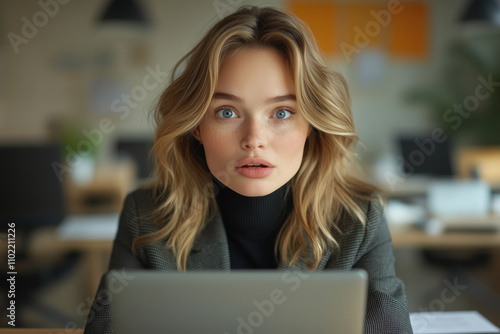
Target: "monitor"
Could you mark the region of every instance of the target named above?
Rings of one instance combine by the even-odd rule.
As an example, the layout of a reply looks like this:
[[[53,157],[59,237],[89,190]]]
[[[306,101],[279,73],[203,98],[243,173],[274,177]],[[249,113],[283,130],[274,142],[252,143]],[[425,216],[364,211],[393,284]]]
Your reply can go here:
[[[401,155],[404,161],[399,161],[403,163],[404,173],[416,176],[449,177],[454,175],[452,164],[451,143],[449,138],[443,141],[439,142],[434,141],[431,137],[418,135],[405,135],[399,137],[398,141]]]
[[[2,160],[0,167],[0,177],[2,181],[0,188],[0,225],[5,227],[7,223],[14,222],[18,231],[27,231],[41,226],[52,225],[58,225],[62,220],[65,214],[65,204],[63,186],[52,166],[53,161],[61,162],[60,145],[51,143],[22,143],[18,144],[6,144],[0,145],[0,156]]]
[[[153,140],[149,138],[121,138],[116,141],[115,149],[119,156],[127,156],[131,158],[136,164],[138,168],[138,178],[143,180],[150,177],[154,170],[154,162],[151,155],[149,154],[151,149],[153,145]]]

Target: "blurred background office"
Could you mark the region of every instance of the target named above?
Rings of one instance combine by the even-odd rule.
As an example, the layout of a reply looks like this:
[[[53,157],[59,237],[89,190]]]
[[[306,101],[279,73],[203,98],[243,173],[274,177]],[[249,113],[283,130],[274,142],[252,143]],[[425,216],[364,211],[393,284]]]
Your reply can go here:
[[[398,275],[405,281],[411,312],[477,309],[500,327],[500,238],[498,232],[500,221],[500,3],[496,0],[363,1],[227,0],[24,0],[0,0],[0,217],[2,225],[2,276],[7,274],[7,223],[16,223],[17,323],[29,327],[83,327],[99,279],[106,267],[124,195],[152,177],[153,164],[148,154],[154,131],[151,112],[160,93],[167,86],[174,66],[215,22],[244,4],[269,5],[292,11],[309,24],[329,64],[341,72],[349,83],[355,124],[360,140],[357,150],[364,177],[380,186],[388,197],[387,216],[393,235]],[[455,283],[454,298],[443,299],[443,292]],[[0,302],[7,306],[7,291],[2,291]]]

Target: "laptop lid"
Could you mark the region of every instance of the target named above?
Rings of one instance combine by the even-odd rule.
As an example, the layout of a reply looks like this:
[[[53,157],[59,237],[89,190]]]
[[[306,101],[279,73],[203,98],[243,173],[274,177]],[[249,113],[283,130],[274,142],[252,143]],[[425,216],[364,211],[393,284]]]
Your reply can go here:
[[[148,270],[126,273],[130,279],[123,283],[121,290],[116,288],[118,281],[111,271],[106,278],[109,290],[112,294],[111,301],[112,324],[115,332],[124,334],[141,333],[215,333],[220,334],[249,333],[329,333],[358,334],[362,333],[366,306],[367,282],[367,273],[361,270],[312,272],[278,271],[187,272],[185,273]]]

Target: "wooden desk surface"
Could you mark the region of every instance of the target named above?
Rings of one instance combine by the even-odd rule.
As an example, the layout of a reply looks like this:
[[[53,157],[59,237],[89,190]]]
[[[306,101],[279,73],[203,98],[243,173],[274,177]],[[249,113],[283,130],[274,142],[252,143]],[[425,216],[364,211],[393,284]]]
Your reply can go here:
[[[407,198],[422,197],[426,196],[429,188],[432,183],[437,180],[427,177],[412,177],[403,180],[402,182],[397,182],[392,185],[385,183],[377,184],[382,190],[384,195],[388,198]],[[493,192],[500,192],[500,181],[488,182]]]
[[[452,248],[457,247],[464,248],[500,248],[500,233],[472,233],[448,232],[438,235],[430,235],[420,228],[412,226],[402,227],[394,227],[390,226],[391,234],[394,248],[414,247],[429,248]],[[33,238],[30,250],[33,254],[40,252],[58,252],[72,250],[95,253],[110,252],[113,244],[113,240],[60,240],[55,229],[45,229],[37,233],[35,238]]]
[[[39,230],[33,235],[29,249],[31,256],[38,254],[59,254],[71,251],[77,251],[82,252],[87,274],[88,295],[94,296],[96,292],[102,275],[107,269],[113,244],[113,240],[62,240],[59,236],[55,228],[45,228]],[[73,333],[71,330],[67,333]]]
[[[80,251],[84,254],[84,258],[87,274],[88,294],[94,296],[97,289],[102,274],[106,271],[111,251],[113,240],[61,240],[58,236],[57,231],[53,228],[41,229],[33,238],[30,248],[31,254],[57,254],[69,251]],[[407,248],[411,247],[415,248],[432,249],[467,249],[479,248],[483,249],[487,248],[496,250],[500,255],[500,233],[451,233],[447,232],[440,235],[429,235],[420,228],[412,227],[397,228],[391,227],[391,234],[394,248]],[[499,272],[500,274],[500,262],[499,264]]]
[[[420,228],[411,226],[412,227],[399,227],[395,228],[391,227],[391,235],[394,248],[403,248],[408,247],[423,248],[446,249],[458,248],[462,249],[467,248],[500,248],[500,233],[474,233],[448,232],[438,235],[430,235]]]
[[[81,334],[83,333],[83,329],[66,329],[62,328],[48,329],[23,328],[10,328],[4,329],[6,328],[0,328],[0,333],[3,334],[21,334],[19,333],[28,334]]]
[[[391,234],[394,248],[414,247],[429,248],[452,248],[456,247],[465,248],[500,248],[500,233],[472,233],[448,232],[438,235],[430,235],[420,228],[412,226],[402,227],[396,227],[390,226]],[[30,251],[34,254],[41,252],[58,252],[72,250],[94,253],[110,252],[113,244],[113,240],[60,240],[55,229],[44,229],[37,233],[31,244]]]
[[[500,247],[500,233],[484,233],[448,232],[438,235],[430,235],[420,228],[414,226],[402,227],[394,227],[390,226],[394,247],[432,247],[447,248],[455,246],[464,247]],[[32,242],[30,249],[34,253],[51,250],[56,251],[78,250],[79,251],[110,251],[114,240],[60,240],[55,229],[44,229],[37,233]]]
[[[33,235],[30,247],[30,251],[34,254],[41,252],[56,251],[54,252],[63,251],[71,251],[94,252],[111,251],[113,240],[109,239],[109,240],[104,239],[94,240],[87,239],[77,240],[62,240],[59,236],[55,228],[45,228],[38,231]]]

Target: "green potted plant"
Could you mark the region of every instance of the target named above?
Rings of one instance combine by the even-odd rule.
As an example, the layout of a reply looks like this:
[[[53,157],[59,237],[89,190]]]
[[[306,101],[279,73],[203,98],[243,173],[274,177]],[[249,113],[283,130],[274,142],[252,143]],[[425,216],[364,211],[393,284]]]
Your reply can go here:
[[[62,129],[61,138],[61,144],[62,156],[70,170],[72,179],[75,183],[82,184],[90,182],[94,175],[96,158],[98,151],[98,146],[93,143],[85,134],[85,128],[80,124],[82,123],[74,120],[66,122]]]
[[[426,87],[420,87],[410,90],[406,95],[407,101],[425,104],[431,112],[436,125],[442,128],[453,139],[454,143],[460,146],[485,146],[500,145],[500,32],[491,30],[487,33],[458,39],[449,44],[446,51],[446,56],[438,81]]]

